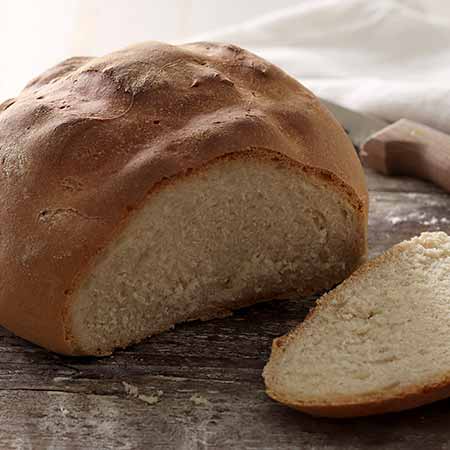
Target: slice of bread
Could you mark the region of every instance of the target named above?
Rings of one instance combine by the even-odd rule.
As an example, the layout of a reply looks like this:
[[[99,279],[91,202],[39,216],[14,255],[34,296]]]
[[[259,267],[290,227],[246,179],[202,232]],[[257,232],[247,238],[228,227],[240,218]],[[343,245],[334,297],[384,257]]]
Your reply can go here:
[[[319,300],[318,305],[298,328],[289,334],[274,341],[270,360],[263,371],[268,395],[276,400],[313,415],[333,417],[362,416],[404,410],[449,397],[450,393],[450,237],[442,232],[426,233],[397,245],[379,257],[365,264],[344,282]]]

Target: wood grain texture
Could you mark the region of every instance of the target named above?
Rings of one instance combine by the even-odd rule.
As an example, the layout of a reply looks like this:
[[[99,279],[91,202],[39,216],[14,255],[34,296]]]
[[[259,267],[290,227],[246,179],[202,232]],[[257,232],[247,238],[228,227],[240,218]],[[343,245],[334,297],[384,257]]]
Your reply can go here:
[[[242,310],[228,318],[202,323],[189,323],[107,358],[68,358],[49,353],[18,338],[0,327],[0,449],[246,449],[347,449],[450,450],[450,400],[402,413],[362,419],[338,420],[312,418],[273,402],[265,395],[261,372],[269,354],[272,339],[287,332],[305,317],[314,300],[303,299],[296,301],[273,301]],[[441,229],[450,233],[450,197],[432,186],[418,181],[398,178],[385,178],[368,171],[371,204],[369,245],[372,257],[395,243],[424,231]]]

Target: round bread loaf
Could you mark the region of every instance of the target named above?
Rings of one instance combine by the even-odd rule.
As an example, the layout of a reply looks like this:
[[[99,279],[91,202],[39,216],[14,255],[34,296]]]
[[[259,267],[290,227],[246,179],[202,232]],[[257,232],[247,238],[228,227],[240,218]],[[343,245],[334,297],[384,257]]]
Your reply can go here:
[[[104,355],[186,320],[205,319],[226,314],[235,308],[275,297],[303,295],[328,289],[351,273],[365,257],[368,201],[364,174],[354,150],[342,128],[314,95],[277,67],[234,45],[199,43],[176,46],[148,41],[99,58],[81,57],[68,59],[30,82],[18,97],[0,104],[0,262],[1,266],[0,323],[19,336],[59,353]]]

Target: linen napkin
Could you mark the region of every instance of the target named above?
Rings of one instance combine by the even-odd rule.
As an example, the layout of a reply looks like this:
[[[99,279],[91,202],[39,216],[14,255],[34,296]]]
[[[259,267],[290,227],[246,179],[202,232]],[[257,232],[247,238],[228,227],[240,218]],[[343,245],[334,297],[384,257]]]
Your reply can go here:
[[[194,37],[203,40],[228,41],[249,49],[283,68],[319,96],[356,110],[373,114],[391,121],[403,118],[411,119],[450,133],[450,2],[435,1],[367,0],[308,0],[286,9],[276,10],[260,18],[216,32]]]

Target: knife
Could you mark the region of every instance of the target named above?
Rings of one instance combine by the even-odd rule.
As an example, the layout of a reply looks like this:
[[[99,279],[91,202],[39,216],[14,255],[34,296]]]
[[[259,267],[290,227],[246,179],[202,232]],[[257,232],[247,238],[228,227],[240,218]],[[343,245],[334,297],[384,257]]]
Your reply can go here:
[[[391,124],[381,119],[353,111],[323,99],[321,99],[322,104],[333,114],[349,135],[364,165],[386,175],[397,176],[408,176],[422,179],[433,183],[450,193],[450,136],[444,133],[422,124],[406,119],[401,119]]]

